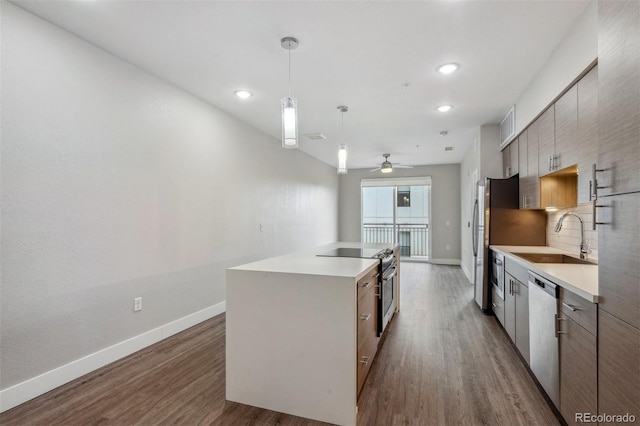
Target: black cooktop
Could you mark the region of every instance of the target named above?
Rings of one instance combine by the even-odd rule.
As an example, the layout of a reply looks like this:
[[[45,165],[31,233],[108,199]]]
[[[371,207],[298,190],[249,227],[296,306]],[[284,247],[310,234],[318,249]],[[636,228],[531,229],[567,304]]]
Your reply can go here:
[[[317,256],[336,257],[341,257],[364,258],[372,258],[381,251],[377,249],[357,248],[347,248],[341,247],[332,250],[328,252],[320,254]]]

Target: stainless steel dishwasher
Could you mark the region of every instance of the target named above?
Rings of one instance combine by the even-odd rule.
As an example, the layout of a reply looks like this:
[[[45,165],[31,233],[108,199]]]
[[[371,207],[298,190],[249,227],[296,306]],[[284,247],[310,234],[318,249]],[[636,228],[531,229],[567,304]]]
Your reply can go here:
[[[556,407],[559,408],[559,358],[557,320],[557,310],[558,288],[556,284],[528,270],[529,295],[530,363],[530,368]]]

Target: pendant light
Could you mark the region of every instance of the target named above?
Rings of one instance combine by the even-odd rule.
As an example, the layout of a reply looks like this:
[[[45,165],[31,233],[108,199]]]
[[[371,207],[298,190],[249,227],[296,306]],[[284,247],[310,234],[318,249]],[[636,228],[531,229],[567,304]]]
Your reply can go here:
[[[338,161],[337,174],[347,174],[347,169],[346,165],[347,157],[347,148],[345,144],[340,144],[338,152]],[[341,113],[341,134],[342,132],[341,138],[344,139],[344,113],[348,111],[348,106],[338,106],[337,108]]]
[[[285,49],[289,51],[289,78],[288,82],[289,86],[289,93],[288,97],[283,98],[281,102],[282,114],[282,146],[287,149],[298,148],[297,123],[297,103],[296,99],[291,97],[291,50],[298,48],[298,40],[293,37],[285,37],[281,39],[281,46]]]

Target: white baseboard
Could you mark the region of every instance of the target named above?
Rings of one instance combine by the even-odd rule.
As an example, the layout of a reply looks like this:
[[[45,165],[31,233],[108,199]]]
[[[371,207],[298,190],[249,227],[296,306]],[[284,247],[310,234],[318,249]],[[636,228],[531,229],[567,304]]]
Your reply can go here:
[[[460,259],[435,259],[431,258],[429,262],[433,264],[448,265],[460,265],[461,263]]]
[[[226,302],[221,302],[154,329],[141,334],[59,367],[0,391],[0,412],[3,412],[78,378],[97,369],[131,354],[222,313],[226,311]]]
[[[473,278],[468,270],[465,266],[461,261],[460,265],[463,272],[467,278],[469,282],[473,283]]]

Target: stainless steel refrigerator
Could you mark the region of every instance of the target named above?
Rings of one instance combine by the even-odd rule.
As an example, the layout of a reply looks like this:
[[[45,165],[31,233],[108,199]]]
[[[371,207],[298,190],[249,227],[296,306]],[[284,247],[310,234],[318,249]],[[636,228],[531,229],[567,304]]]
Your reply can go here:
[[[474,259],[474,271],[475,301],[484,312],[489,311],[491,291],[489,245],[546,246],[546,238],[547,216],[544,210],[519,210],[519,183],[518,176],[506,179],[497,179],[487,178],[477,183],[473,215],[472,239]]]

